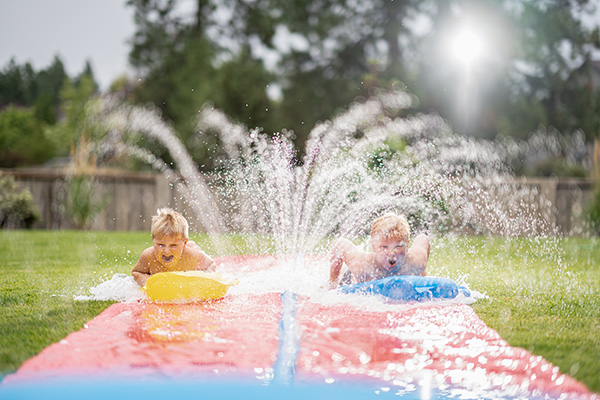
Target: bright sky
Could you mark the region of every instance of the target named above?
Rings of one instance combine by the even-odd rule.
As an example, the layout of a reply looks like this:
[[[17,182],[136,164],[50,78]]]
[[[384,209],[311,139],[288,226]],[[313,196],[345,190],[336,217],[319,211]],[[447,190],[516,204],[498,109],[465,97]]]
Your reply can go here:
[[[128,71],[128,54],[130,46],[127,42],[134,33],[133,9],[124,7],[126,0],[0,0],[0,68],[4,68],[13,56],[19,66],[29,61],[36,71],[47,68],[52,62],[55,55],[59,55],[69,75],[74,76],[83,70],[86,60],[90,61],[96,78],[102,89],[107,89],[111,82]]]

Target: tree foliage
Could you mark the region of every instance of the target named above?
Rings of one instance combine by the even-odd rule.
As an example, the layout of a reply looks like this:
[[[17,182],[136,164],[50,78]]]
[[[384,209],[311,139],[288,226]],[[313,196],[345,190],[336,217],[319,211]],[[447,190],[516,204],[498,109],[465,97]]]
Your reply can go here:
[[[84,109],[87,102],[98,90],[98,85],[95,81],[92,69],[88,61],[80,74],[71,79],[66,73],[60,57],[55,57],[51,65],[47,68],[36,72],[30,64],[18,65],[13,59],[0,71],[0,167],[14,167],[40,164],[56,156],[68,156],[70,145],[78,140],[82,133],[82,125],[85,118]]]
[[[137,30],[131,55],[132,64],[146,77],[138,99],[156,103],[178,128],[184,128],[201,102],[210,102],[241,122],[263,126],[269,131],[285,128],[294,129],[300,149],[309,130],[317,121],[326,119],[355,99],[368,96],[375,87],[405,86],[419,97],[422,110],[436,110],[462,132],[490,137],[500,134],[524,137],[541,123],[568,131],[590,116],[569,117],[565,83],[587,54],[598,47],[598,31],[583,25],[578,15],[591,11],[592,5],[588,0],[551,0],[542,2],[531,0],[418,0],[361,2],[354,0],[197,0],[193,9],[184,9],[184,2],[173,0],[129,0],[136,11]],[[486,56],[470,68],[467,80],[461,65],[448,60],[447,41],[459,27],[470,24],[486,28]],[[281,96],[276,102],[265,96],[266,84],[281,88]],[[265,80],[256,85],[255,75],[245,73],[249,64]],[[269,63],[269,69],[260,66],[260,57]],[[254,113],[244,105],[259,104]],[[263,106],[274,112],[262,114]],[[235,90],[253,86],[253,91]]]
[[[44,134],[44,123],[36,119],[33,110],[24,108],[19,108],[14,106],[10,106],[0,113],[0,167],[14,167],[26,165],[35,165],[45,161],[53,155],[54,148],[53,143],[48,140]]]
[[[271,111],[274,103],[267,96],[267,87],[274,79],[258,58],[253,55],[249,45],[239,40],[240,36],[231,34],[228,38],[238,45],[235,49],[226,49],[224,44],[212,37],[220,32],[218,7],[224,4],[217,1],[199,0],[195,2],[196,10],[184,12],[179,7],[183,3],[172,0],[131,0],[127,3],[134,8],[137,27],[129,62],[145,77],[135,91],[135,100],[142,103],[152,103],[160,109],[164,118],[172,124],[197,161],[208,168],[212,167],[210,155],[218,145],[214,136],[206,135],[206,141],[201,143],[192,139],[197,115],[204,105],[211,104],[249,125],[274,130],[277,118]]]
[[[73,81],[66,80],[59,94],[60,104],[60,108],[63,118],[55,124],[50,126],[46,129],[46,136],[54,145],[56,149],[56,155],[61,156],[67,156],[72,146],[76,145],[78,141],[86,132],[86,106],[88,102],[96,92],[97,86],[92,75],[83,74]]]
[[[210,158],[218,144],[216,137],[205,135],[202,143],[198,142],[194,126],[198,111],[207,104],[218,108],[250,128],[261,127],[268,132],[293,130],[298,150],[303,149],[308,132],[318,122],[329,118],[352,102],[367,97],[379,88],[399,87],[407,89],[419,98],[421,112],[435,110],[448,120],[457,132],[488,137],[503,135],[524,138],[540,125],[554,127],[566,133],[583,130],[589,139],[599,135],[599,90],[576,79],[600,42],[597,26],[584,25],[578,16],[592,11],[591,0],[407,0],[401,1],[375,0],[368,2],[352,0],[127,0],[133,10],[137,29],[131,41],[130,63],[137,69],[139,81],[119,83],[119,87],[135,102],[154,105],[179,134],[198,163],[211,168]],[[98,90],[89,63],[78,77],[69,78],[57,56],[48,68],[36,72],[30,64],[18,65],[12,60],[0,73],[0,111],[16,106],[34,109],[32,118],[50,127],[46,132],[56,145],[57,154],[66,154],[70,145],[81,133],[82,103]],[[469,65],[450,56],[448,40],[464,26],[475,26],[485,43],[484,56]]]
[[[59,102],[59,92],[63,85],[64,81],[68,78],[61,60],[57,55],[51,65],[47,68],[36,72],[30,64],[19,65],[12,59],[0,74],[0,110],[10,104],[29,107],[41,102],[47,102],[54,106],[58,106]]]

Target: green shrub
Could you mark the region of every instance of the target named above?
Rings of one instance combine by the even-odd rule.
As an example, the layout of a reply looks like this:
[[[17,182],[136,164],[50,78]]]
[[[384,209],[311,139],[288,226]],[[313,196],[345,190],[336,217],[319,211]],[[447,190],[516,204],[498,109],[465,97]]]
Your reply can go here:
[[[104,209],[108,202],[106,197],[101,196],[96,180],[93,176],[84,174],[79,174],[67,178],[67,211],[71,218],[73,223],[77,229],[89,230],[95,217]]]
[[[30,228],[37,221],[41,221],[41,214],[33,199],[31,192],[27,189],[21,190],[17,187],[14,177],[6,175],[0,172],[0,228],[7,229]]]
[[[68,174],[66,179],[67,191],[66,211],[77,229],[90,229],[92,223],[95,217],[105,208],[108,203],[109,198],[101,193],[96,176],[97,174],[97,157],[93,150],[92,146],[85,135],[82,135],[79,140],[78,147],[72,146],[71,151],[71,164],[67,170]]]

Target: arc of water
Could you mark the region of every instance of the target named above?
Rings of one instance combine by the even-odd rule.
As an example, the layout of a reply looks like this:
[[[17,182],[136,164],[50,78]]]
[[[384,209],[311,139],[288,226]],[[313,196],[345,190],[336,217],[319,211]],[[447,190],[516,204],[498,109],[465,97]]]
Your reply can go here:
[[[178,138],[166,142],[161,139],[170,128],[157,113],[128,106],[115,107],[114,118],[121,118],[123,126],[144,131],[146,135],[160,139],[177,162],[177,169],[187,180],[186,195],[209,230],[226,226],[245,232],[272,234],[279,254],[289,254],[308,249],[331,233],[358,233],[375,214],[392,209],[410,214],[427,226],[449,217],[453,226],[473,228],[474,232],[487,232],[514,235],[531,221],[521,222],[537,212],[527,204],[527,193],[510,194],[510,189],[517,186],[512,179],[507,185],[500,181],[511,175],[508,159],[521,151],[510,143],[506,146],[454,134],[441,118],[435,114],[395,117],[396,112],[411,107],[414,97],[404,92],[384,92],[362,103],[354,104],[330,121],[318,125],[310,133],[304,157],[298,166],[291,138],[284,132],[273,137],[234,123],[221,112],[207,107],[200,112],[199,130],[213,129],[219,132],[226,160],[224,177],[227,183],[217,193],[232,209],[223,210],[227,216],[224,223],[215,200],[208,201],[213,196]],[[492,180],[501,196],[508,194],[527,215],[522,217],[502,208],[501,201],[488,192],[486,179]],[[406,147],[379,159],[375,168],[371,158],[390,136],[402,139]],[[162,170],[175,176],[169,166],[161,165]]]
[[[413,98],[404,92],[382,93],[363,104],[355,104],[347,111],[336,117],[332,122],[320,124],[311,131],[307,144],[307,153],[304,157],[302,179],[297,186],[303,190],[298,193],[301,208],[297,214],[295,223],[297,227],[294,240],[297,246],[311,246],[309,234],[313,235],[317,232],[323,235],[332,231],[336,223],[329,218],[315,218],[315,214],[322,214],[316,210],[332,210],[326,203],[318,200],[327,195],[322,188],[337,191],[336,179],[328,180],[327,177],[332,176],[342,179],[347,171],[362,171],[364,183],[368,181],[362,158],[366,150],[382,143],[390,133],[378,128],[386,117],[386,109],[397,111],[411,106]],[[351,213],[355,218],[359,215],[371,215],[374,209],[380,208],[379,200],[366,205],[371,212],[353,206]],[[338,202],[328,202],[340,207],[340,214],[344,215],[346,207]],[[362,139],[354,140],[353,135],[360,130],[364,133]],[[342,157],[345,151],[350,152],[343,163],[333,161]],[[318,180],[322,174],[327,182],[324,186],[322,180]],[[328,172],[324,174],[315,171],[319,168]],[[359,194],[365,188],[355,188]],[[353,168],[347,168],[349,163],[353,164]],[[326,227],[325,221],[329,222]]]
[[[197,167],[179,138],[173,133],[171,129],[154,111],[126,105],[115,106],[108,98],[104,107],[108,110],[104,123],[114,129],[118,129],[123,132],[130,131],[138,131],[158,140],[167,150],[177,165],[179,170],[185,181],[184,190],[188,192],[188,201],[195,215],[199,217],[205,229],[210,233],[219,233],[223,231],[220,212],[217,203],[203,177],[197,171]],[[173,180],[175,176],[173,171],[169,169]]]

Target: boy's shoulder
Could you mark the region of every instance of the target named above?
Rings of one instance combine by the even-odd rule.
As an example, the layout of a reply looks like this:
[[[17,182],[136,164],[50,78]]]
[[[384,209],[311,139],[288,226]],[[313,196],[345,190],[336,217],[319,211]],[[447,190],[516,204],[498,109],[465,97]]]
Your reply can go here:
[[[152,246],[151,246],[143,250],[141,254],[144,255],[154,255],[156,251],[154,247]]]
[[[191,241],[189,241],[186,245],[186,252],[185,250],[184,256],[186,256],[192,259],[201,259],[207,256],[206,255],[202,250],[195,242]]]
[[[182,268],[185,270],[205,270],[213,265],[214,265],[214,260],[207,255],[197,244],[188,242],[185,251],[182,255],[180,268]]]
[[[146,249],[141,253],[138,261],[132,270],[143,273],[151,273],[149,274],[155,273],[155,269],[157,268],[158,260],[157,262],[155,251],[153,247],[150,247]]]
[[[151,246],[142,251],[141,255],[140,256],[140,260],[150,261],[151,260],[156,258],[156,251],[153,246]]]
[[[333,253],[347,256],[348,254],[353,253],[360,252],[360,249],[349,240],[345,238],[339,238],[333,243],[332,250]]]

